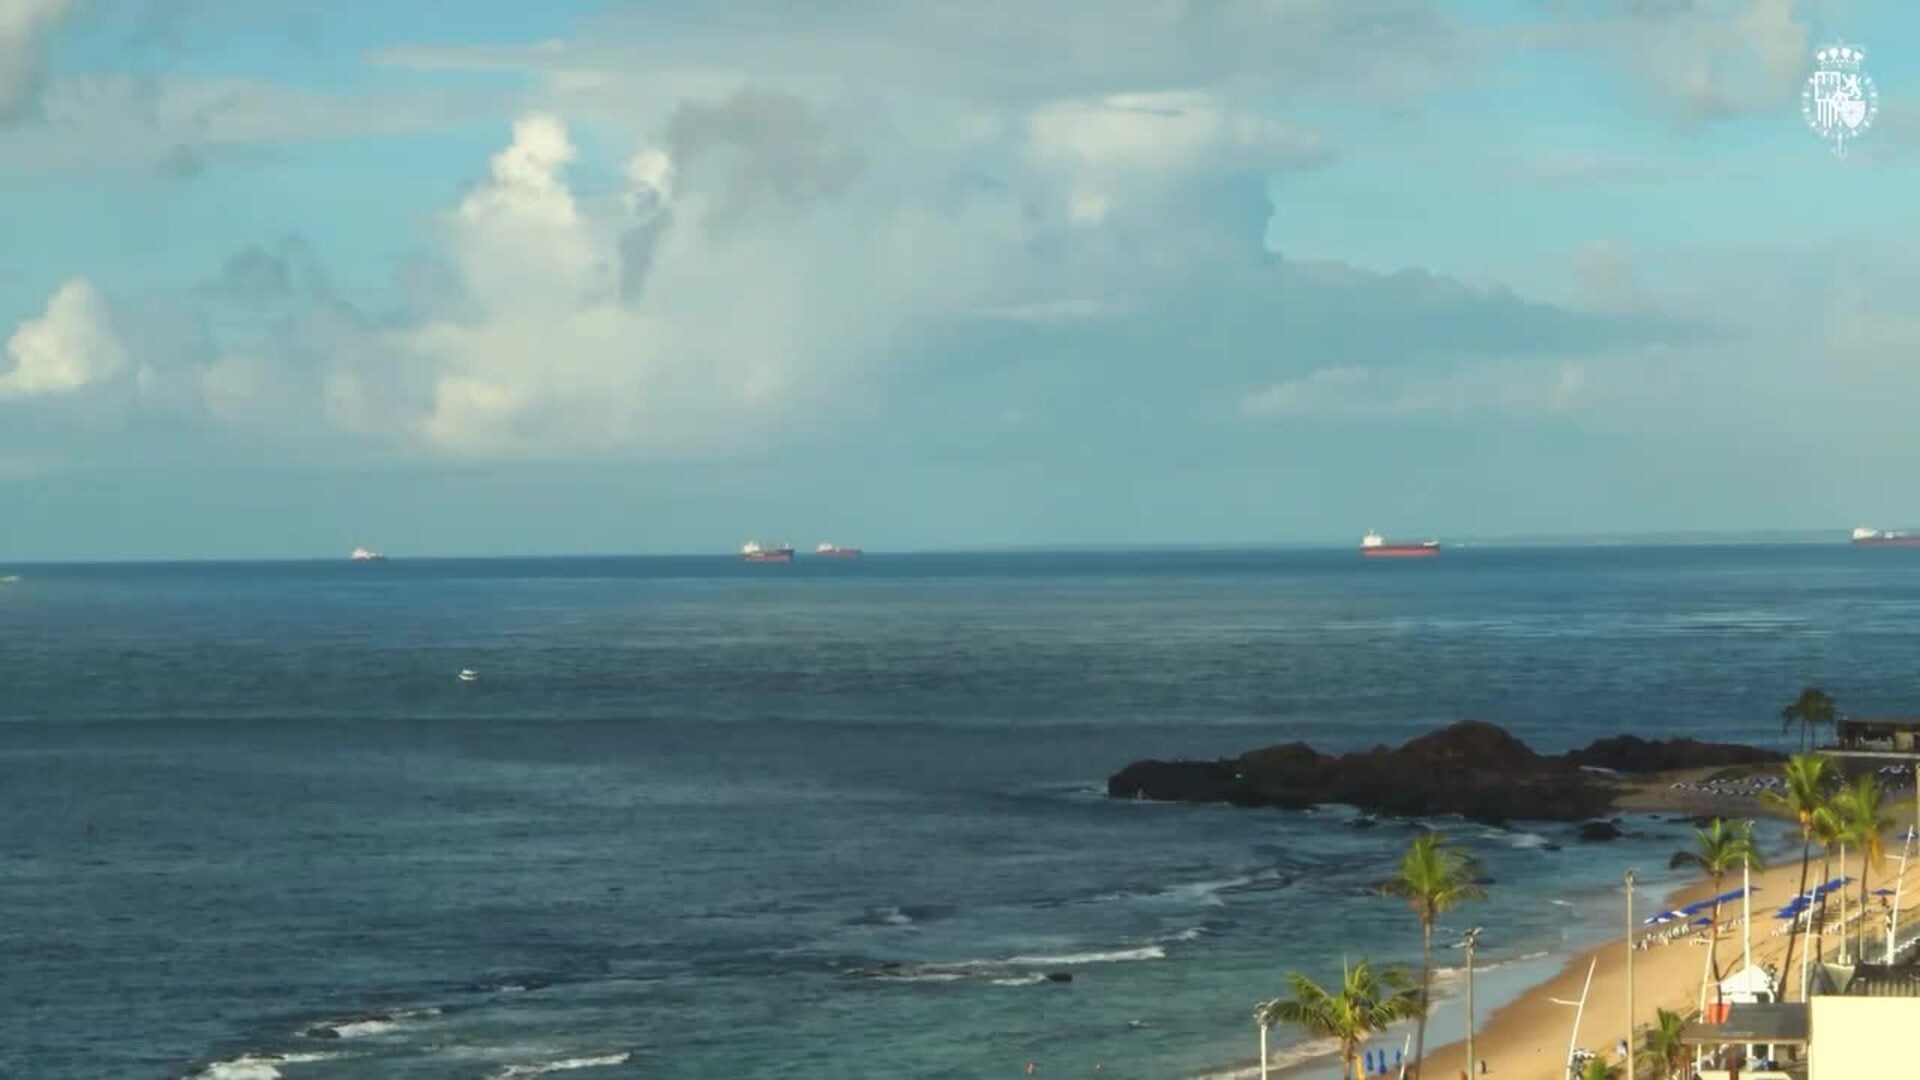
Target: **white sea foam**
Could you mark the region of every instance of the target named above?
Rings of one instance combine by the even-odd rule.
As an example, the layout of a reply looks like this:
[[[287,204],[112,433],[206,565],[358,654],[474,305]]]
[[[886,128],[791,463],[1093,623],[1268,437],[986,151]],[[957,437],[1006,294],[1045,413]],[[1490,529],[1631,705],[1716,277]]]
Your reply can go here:
[[[365,1037],[384,1033],[393,1030],[399,1026],[395,1020],[369,1019],[331,1025],[332,1029],[338,1037],[345,1039]]]
[[[1258,888],[1279,887],[1289,884],[1289,879],[1279,869],[1268,869],[1257,873],[1224,878],[1181,883],[1147,891],[1121,891],[1102,894],[1092,897],[1089,902],[1135,901],[1190,906],[1223,906],[1225,894]]]
[[[288,1054],[247,1054],[231,1060],[213,1063],[190,1075],[193,1080],[279,1080],[284,1075],[279,1066],[328,1060],[339,1055],[324,1053],[292,1053]]]
[[[391,1031],[408,1021],[440,1015],[441,1010],[436,1007],[422,1008],[328,1020],[305,1029],[309,1033],[326,1037],[325,1033],[330,1032],[332,1037],[343,1039],[363,1038],[381,1035]]]
[[[1275,1072],[1317,1059],[1333,1057],[1339,1053],[1340,1045],[1336,1039],[1316,1039],[1271,1050],[1268,1056],[1269,1069]],[[1230,1066],[1198,1075],[1194,1080],[1256,1080],[1261,1074],[1259,1063]]]
[[[1048,981],[1048,977],[1043,973],[1037,972],[1019,976],[1004,978],[1000,978],[992,980],[993,985],[1015,987],[1039,984]]]
[[[492,1075],[494,1080],[519,1080],[553,1073],[614,1066],[624,1064],[630,1059],[630,1053],[622,1053],[585,1057],[566,1058],[544,1063],[534,1064],[511,1065]]]
[[[1167,954],[1161,945],[1150,945],[1132,949],[1048,956],[1015,956],[1004,962],[1009,965],[1026,966],[1074,966],[1092,964],[1141,961],[1163,959]]]
[[[920,983],[945,983],[959,981],[968,977],[966,973],[950,970],[943,970],[934,968],[904,970],[877,974],[875,978],[884,981]]]

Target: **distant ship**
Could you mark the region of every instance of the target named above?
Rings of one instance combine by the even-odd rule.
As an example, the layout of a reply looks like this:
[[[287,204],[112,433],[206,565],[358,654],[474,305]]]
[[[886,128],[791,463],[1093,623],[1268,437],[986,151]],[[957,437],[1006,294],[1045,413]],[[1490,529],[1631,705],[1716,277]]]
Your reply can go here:
[[[350,557],[354,561],[384,561],[386,557],[380,553],[364,547],[355,547],[352,551]]]
[[[1377,533],[1369,532],[1361,540],[1361,554],[1366,557],[1436,557],[1440,551],[1440,544],[1436,541],[1427,541],[1420,543],[1388,543]]]
[[[741,553],[743,560],[750,562],[785,563],[792,561],[794,553],[792,546],[782,545],[767,547],[756,541],[749,541],[742,546]]]
[[[1884,531],[1871,528],[1862,527],[1852,530],[1852,545],[1863,547],[1920,547],[1920,537],[1902,532]]]
[[[862,555],[862,549],[853,547],[841,547],[829,542],[823,542],[817,546],[815,554],[820,557],[839,558],[856,558]]]

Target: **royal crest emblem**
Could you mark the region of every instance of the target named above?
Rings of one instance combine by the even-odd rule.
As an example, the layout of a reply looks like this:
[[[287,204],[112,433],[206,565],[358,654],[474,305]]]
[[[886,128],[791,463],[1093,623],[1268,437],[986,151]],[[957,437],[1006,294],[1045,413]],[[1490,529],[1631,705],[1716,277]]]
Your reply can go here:
[[[1802,113],[1810,129],[1832,144],[1834,156],[1845,157],[1849,143],[1870,129],[1878,112],[1878,90],[1870,76],[1863,70],[1865,51],[1853,46],[1838,44],[1821,48],[1815,53],[1816,69],[1805,82],[1802,95]]]

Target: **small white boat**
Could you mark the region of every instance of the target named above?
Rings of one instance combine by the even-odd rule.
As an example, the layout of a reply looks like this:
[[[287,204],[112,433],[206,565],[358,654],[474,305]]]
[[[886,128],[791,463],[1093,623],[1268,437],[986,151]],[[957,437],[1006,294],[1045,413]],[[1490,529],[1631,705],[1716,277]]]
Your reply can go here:
[[[471,682],[475,681],[479,678],[478,674],[475,670],[468,668],[463,668],[458,673],[458,679],[463,682]]]

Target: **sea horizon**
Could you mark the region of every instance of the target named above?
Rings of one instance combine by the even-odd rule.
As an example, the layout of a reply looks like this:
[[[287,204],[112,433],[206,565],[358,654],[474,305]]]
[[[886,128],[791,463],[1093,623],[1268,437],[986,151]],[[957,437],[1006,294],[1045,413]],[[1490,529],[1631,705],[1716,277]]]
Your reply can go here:
[[[1617,532],[1519,533],[1464,534],[1456,536],[1419,534],[1389,535],[1388,539],[1411,542],[1437,538],[1444,550],[1488,548],[1541,550],[1602,547],[1665,548],[1669,547],[1850,546],[1850,527],[1818,529],[1668,530]],[[942,546],[922,545],[864,547],[853,543],[863,557],[1072,555],[1235,554],[1274,552],[1344,552],[1358,550],[1358,532],[1353,537],[1267,540],[1016,543]],[[439,552],[379,552],[384,562],[448,562],[641,559],[741,561],[737,545],[703,550]],[[0,566],[157,566],[187,564],[299,564],[353,562],[342,553],[307,552],[263,555],[145,556],[77,558],[38,555],[0,556]],[[795,561],[818,558],[810,548],[795,546]]]

